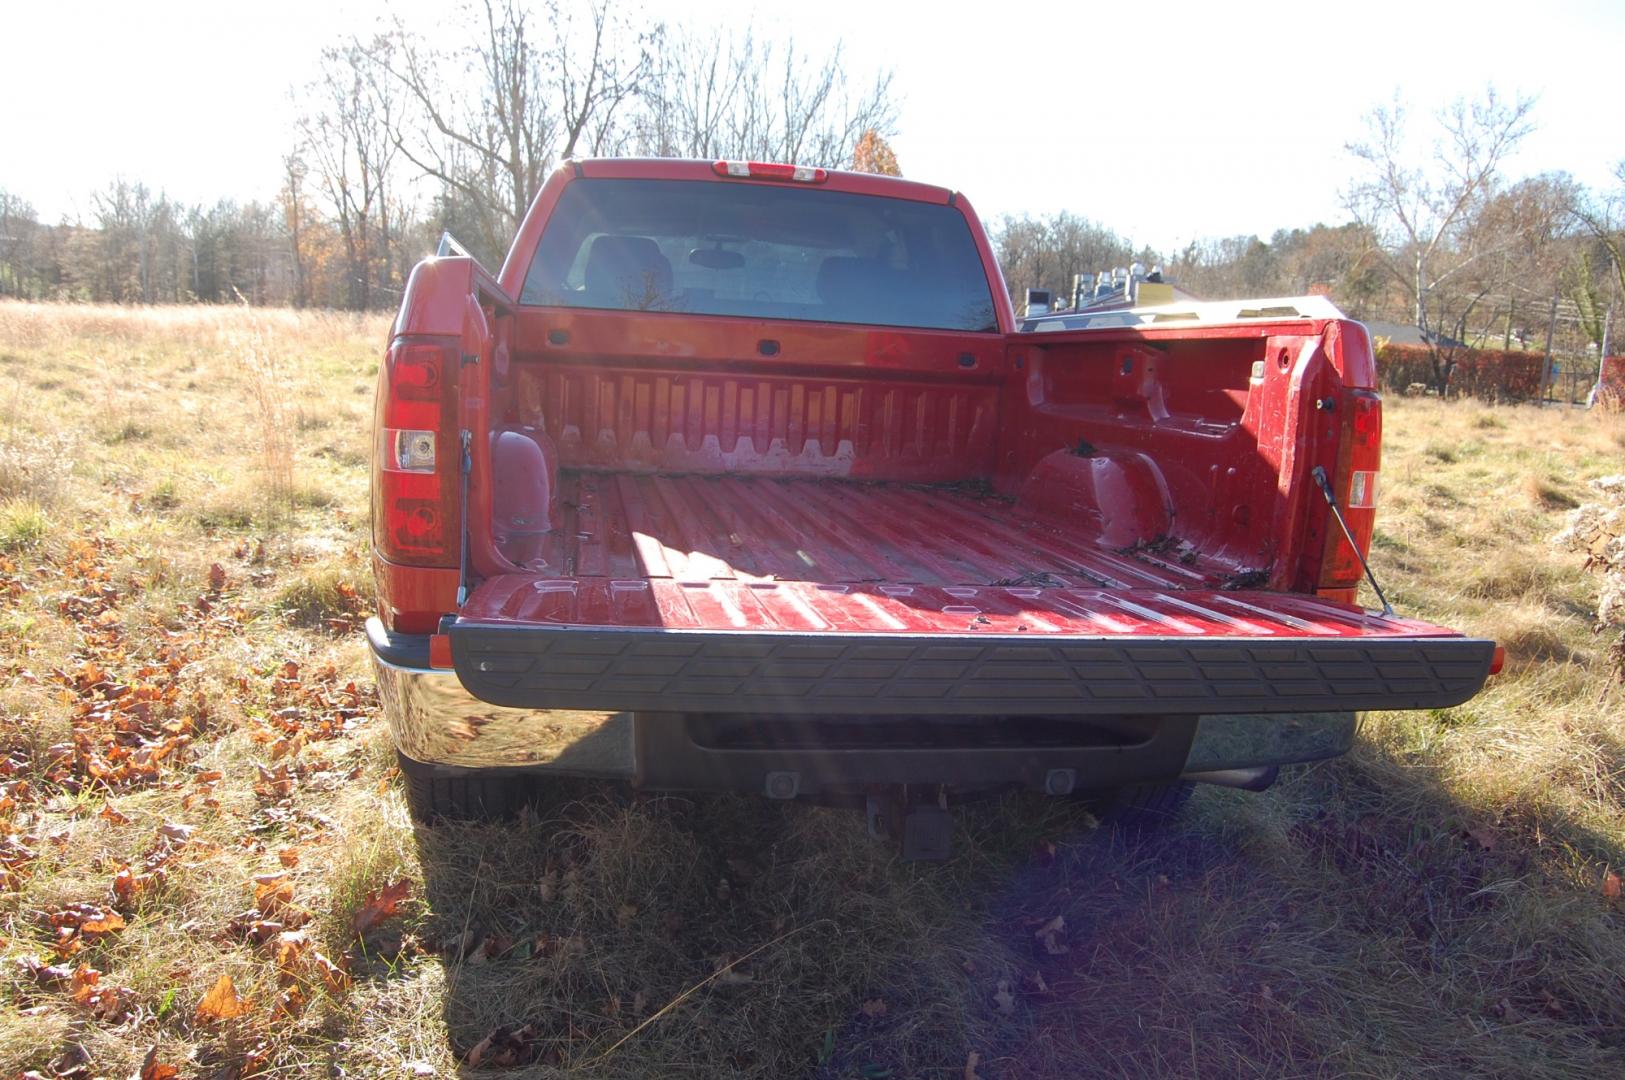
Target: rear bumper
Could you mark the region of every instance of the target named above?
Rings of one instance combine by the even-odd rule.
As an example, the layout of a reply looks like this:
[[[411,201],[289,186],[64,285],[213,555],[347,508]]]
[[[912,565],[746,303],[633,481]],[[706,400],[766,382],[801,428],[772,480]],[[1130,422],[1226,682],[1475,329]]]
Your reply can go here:
[[[1344,753],[1352,743],[1355,716],[1346,708],[1313,712],[1196,715],[1169,709],[1140,713],[1071,710],[1059,716],[1010,715],[999,702],[983,702],[979,715],[940,713],[927,703],[912,715],[763,711],[758,718],[735,711],[607,710],[517,707],[490,703],[471,694],[455,671],[428,668],[427,639],[387,633],[375,619],[367,627],[384,710],[400,753],[434,773],[451,775],[467,769],[509,769],[619,779],[654,788],[771,791],[792,783],[795,794],[815,796],[879,785],[926,782],[966,790],[1013,785],[1054,792],[1057,784],[1081,789],[1322,759]],[[863,744],[841,739],[856,728],[874,737]],[[941,738],[924,742],[915,736],[922,725]]]

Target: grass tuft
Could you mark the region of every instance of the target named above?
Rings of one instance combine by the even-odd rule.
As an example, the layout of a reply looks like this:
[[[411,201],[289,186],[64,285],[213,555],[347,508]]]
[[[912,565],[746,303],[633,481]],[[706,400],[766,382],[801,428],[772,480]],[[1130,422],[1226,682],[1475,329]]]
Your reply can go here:
[[[1580,505],[1580,500],[1557,481],[1551,478],[1531,474],[1525,478],[1524,489],[1531,501],[1544,510],[1568,510]]]
[[[42,542],[50,532],[50,522],[41,507],[30,499],[12,498],[0,503],[0,551],[11,552],[21,548],[32,547]]]
[[[322,628],[337,620],[354,622],[365,617],[370,590],[362,588],[355,582],[352,569],[326,564],[317,564],[300,569],[277,593],[275,605],[294,625],[310,628]]]

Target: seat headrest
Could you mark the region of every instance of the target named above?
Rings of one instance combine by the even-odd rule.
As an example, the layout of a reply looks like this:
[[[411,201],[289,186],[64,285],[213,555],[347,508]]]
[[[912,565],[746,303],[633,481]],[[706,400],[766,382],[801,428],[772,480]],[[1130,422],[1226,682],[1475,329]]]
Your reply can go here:
[[[652,308],[672,292],[673,276],[671,264],[651,238],[637,236],[602,235],[592,240],[584,270],[585,292],[594,300],[611,305],[632,308]]]
[[[826,304],[837,309],[843,318],[878,318],[894,301],[895,271],[878,258],[857,258],[850,255],[830,255],[817,267],[817,296]]]
[[[821,300],[826,304],[845,306],[883,301],[890,274],[889,269],[878,259],[844,256],[829,256],[822,261],[817,274],[816,289]]]

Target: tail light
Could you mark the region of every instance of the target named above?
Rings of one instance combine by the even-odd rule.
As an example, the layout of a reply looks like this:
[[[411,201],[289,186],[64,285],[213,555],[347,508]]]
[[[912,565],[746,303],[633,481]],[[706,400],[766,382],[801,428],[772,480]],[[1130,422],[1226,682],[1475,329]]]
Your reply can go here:
[[[1332,489],[1361,553],[1368,552],[1374,527],[1380,460],[1381,432],[1381,398],[1370,390],[1351,390],[1344,393],[1348,408],[1341,411],[1342,429]],[[1326,528],[1326,538],[1319,582],[1320,592],[1347,590],[1350,600],[1364,575],[1359,558],[1335,522],[1329,521]]]
[[[810,183],[824,183],[829,173],[823,168],[774,163],[717,160],[712,167],[719,176]]]
[[[390,562],[415,566],[455,567],[459,564],[461,535],[459,469],[461,455],[457,435],[455,386],[460,358],[456,347],[404,339],[393,343],[384,357],[376,406],[373,489],[373,540],[380,555]]]

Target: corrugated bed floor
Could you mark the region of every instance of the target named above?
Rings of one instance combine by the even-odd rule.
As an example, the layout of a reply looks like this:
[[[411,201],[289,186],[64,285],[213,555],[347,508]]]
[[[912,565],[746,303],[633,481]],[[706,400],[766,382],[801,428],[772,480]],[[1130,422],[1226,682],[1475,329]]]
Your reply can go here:
[[[1189,566],[1173,552],[1115,552],[1085,540],[1011,502],[968,487],[927,487],[846,481],[566,472],[561,477],[561,518],[521,573],[498,575],[479,584],[462,609],[464,619],[492,624],[800,633],[1069,636],[1169,635],[1209,638],[1390,636],[1441,631],[1315,597],[1218,588],[1223,569],[1193,559]],[[660,648],[692,648],[674,641]]]
[[[1216,580],[1222,572],[1187,556],[1188,564],[1171,553],[1111,551],[1029,514],[1013,502],[971,487],[865,483],[841,480],[683,476],[565,471],[560,482],[561,520],[527,568],[543,577],[700,580],[764,580],[850,583],[887,582],[935,586],[980,585],[1167,589],[1198,586]]]

